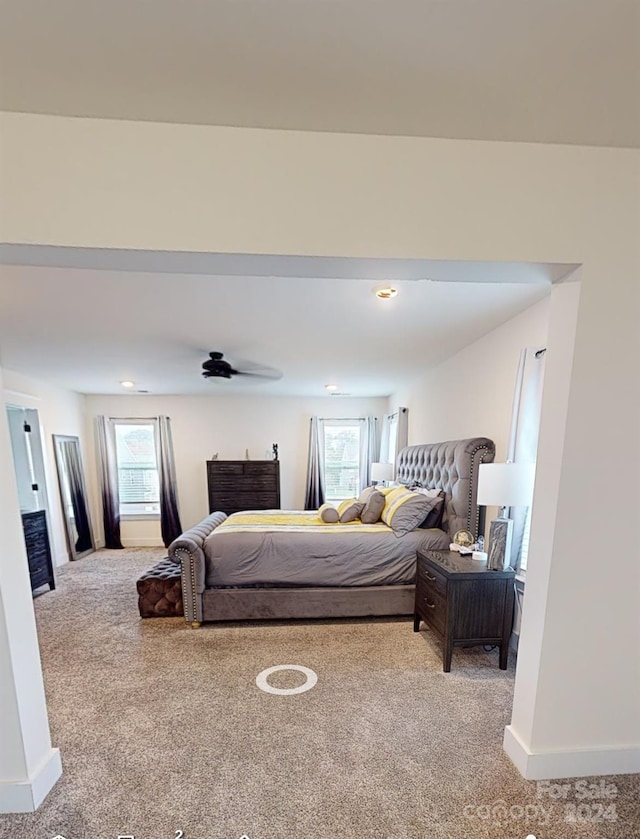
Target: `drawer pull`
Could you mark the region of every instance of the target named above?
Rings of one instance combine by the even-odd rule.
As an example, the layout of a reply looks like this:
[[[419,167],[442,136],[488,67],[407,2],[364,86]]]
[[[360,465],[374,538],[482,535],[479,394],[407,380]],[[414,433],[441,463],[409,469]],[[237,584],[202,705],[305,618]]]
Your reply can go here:
[[[432,604],[428,602],[429,601],[425,598],[423,598],[426,605],[428,609],[434,609],[436,608],[436,604]]]
[[[424,573],[427,580],[431,581],[429,582],[434,582],[436,581],[436,577],[431,575],[427,572],[425,571]]]

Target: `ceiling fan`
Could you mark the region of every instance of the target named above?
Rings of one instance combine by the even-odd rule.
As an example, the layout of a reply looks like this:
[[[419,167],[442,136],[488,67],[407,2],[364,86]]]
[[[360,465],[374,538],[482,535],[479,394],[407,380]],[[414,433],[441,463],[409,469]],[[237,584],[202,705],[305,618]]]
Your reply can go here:
[[[223,352],[213,351],[209,353],[209,358],[203,362],[202,366],[203,370],[202,375],[206,378],[217,378],[230,379],[236,376],[250,376],[256,378],[267,380],[276,380],[282,378],[282,372],[276,369],[251,362],[238,360],[233,365],[223,358]]]

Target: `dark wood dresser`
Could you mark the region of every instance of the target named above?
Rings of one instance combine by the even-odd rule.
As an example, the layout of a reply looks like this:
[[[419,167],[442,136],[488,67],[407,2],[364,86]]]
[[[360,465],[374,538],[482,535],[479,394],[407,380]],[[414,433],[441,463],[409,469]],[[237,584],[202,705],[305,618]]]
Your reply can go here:
[[[259,461],[243,460],[233,461],[215,460],[207,462],[207,470],[209,505],[209,512],[221,511],[229,514],[245,510],[280,509],[280,473],[278,460],[263,460]]]
[[[45,510],[22,513],[22,521],[31,582],[32,591],[48,584],[51,590],[55,590],[55,584],[52,559]]]
[[[511,569],[500,571],[487,570],[486,564],[461,555],[454,551],[418,551],[414,617],[414,631],[418,632],[421,619],[439,636],[443,644],[443,671],[450,672],[453,646],[492,645],[500,647],[500,669],[507,669],[509,645],[513,618],[515,572]]]

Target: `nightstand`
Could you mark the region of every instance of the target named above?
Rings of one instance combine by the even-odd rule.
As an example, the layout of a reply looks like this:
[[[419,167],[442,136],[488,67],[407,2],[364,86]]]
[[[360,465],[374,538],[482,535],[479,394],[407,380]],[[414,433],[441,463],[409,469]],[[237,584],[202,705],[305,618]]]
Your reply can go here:
[[[501,571],[487,570],[486,564],[473,560],[454,551],[418,551],[414,615],[414,632],[418,632],[421,619],[439,636],[443,644],[443,671],[450,672],[453,646],[495,645],[500,647],[500,668],[504,670],[507,666],[514,605],[514,586],[515,574],[512,569]]]

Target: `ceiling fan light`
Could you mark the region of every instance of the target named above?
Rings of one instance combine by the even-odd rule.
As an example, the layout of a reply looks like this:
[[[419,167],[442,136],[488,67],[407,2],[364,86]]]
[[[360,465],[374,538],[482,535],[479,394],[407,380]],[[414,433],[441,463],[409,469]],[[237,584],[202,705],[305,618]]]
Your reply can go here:
[[[125,380],[120,382],[121,386],[128,389],[135,387],[135,382],[129,380]]]
[[[398,291],[396,287],[390,286],[386,286],[374,290],[377,298],[383,300],[388,300],[393,298],[398,295]]]
[[[339,387],[338,385],[334,384],[325,384],[325,389],[331,392],[332,391],[337,391]]]

